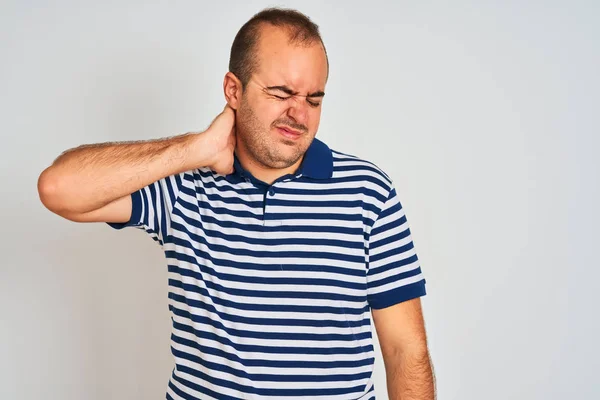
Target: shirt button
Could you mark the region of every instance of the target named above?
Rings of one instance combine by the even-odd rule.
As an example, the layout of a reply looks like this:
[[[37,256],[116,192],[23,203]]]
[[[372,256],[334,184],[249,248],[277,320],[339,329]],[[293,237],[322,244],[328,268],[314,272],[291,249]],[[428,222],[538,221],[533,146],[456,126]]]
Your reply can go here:
[[[275,192],[276,191],[272,188],[270,188],[268,193],[269,193],[270,196],[274,196]]]

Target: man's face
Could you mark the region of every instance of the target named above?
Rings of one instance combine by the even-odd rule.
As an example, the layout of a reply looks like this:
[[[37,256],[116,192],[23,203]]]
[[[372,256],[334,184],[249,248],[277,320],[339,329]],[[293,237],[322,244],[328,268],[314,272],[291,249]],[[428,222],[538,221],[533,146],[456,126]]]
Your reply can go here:
[[[321,44],[317,42],[307,47],[290,44],[287,32],[283,29],[265,25],[261,30],[260,39],[257,47],[258,67],[254,72],[244,92],[237,112],[236,131],[238,145],[244,146],[251,158],[266,167],[279,169],[291,167],[302,157],[315,137],[320,121],[322,97],[327,79],[327,62],[325,53]]]

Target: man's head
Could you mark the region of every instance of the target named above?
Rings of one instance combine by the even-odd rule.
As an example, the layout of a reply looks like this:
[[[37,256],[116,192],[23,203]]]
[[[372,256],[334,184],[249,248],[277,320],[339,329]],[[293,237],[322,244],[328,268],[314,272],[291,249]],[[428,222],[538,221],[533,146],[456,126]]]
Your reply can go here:
[[[318,129],[321,111],[321,104],[328,76],[328,59],[317,26],[306,16],[293,10],[271,8],[259,12],[240,29],[232,45],[229,69],[224,81],[225,96],[229,104],[236,112],[236,124],[237,146],[255,161],[265,167],[280,169],[287,168],[298,162],[308,148]],[[300,134],[294,136],[281,131],[278,127],[284,127]]]

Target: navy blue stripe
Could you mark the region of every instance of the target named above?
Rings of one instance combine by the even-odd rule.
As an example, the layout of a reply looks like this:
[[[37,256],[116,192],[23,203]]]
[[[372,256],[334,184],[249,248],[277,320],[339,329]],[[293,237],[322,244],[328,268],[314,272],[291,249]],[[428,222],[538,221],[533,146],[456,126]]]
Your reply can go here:
[[[228,288],[222,285],[215,283],[207,279],[205,283],[207,288],[217,290],[223,293],[240,296],[253,297],[275,298],[279,298],[283,297],[287,298],[308,299],[315,299],[352,302],[362,302],[365,298],[362,296],[354,296],[336,293],[316,292],[281,291],[264,291],[244,289],[238,289]],[[195,277],[202,276],[197,273],[183,268],[178,271],[181,275],[191,275]],[[191,289],[186,287],[186,291]]]
[[[184,305],[188,305],[195,308],[202,309],[219,315],[222,320],[250,325],[277,326],[327,327],[342,328],[349,326],[357,328],[363,325],[369,325],[369,322],[365,319],[357,321],[337,320],[322,320],[289,318],[263,318],[239,316],[216,311],[215,307],[204,302],[192,299],[187,299],[183,296],[170,292],[169,298]],[[295,338],[295,340],[313,340],[317,338],[324,341],[324,335],[328,340],[332,340],[327,335],[319,334],[309,334],[299,333],[304,339]],[[282,339],[291,339],[290,332],[279,333],[275,332],[270,338],[280,337]],[[339,335],[339,338],[334,340],[342,340],[355,339],[352,334]],[[263,338],[264,332],[258,332],[256,337]],[[336,314],[344,316],[343,310],[336,313]],[[219,325],[212,325],[218,327],[223,327],[219,322]],[[249,333],[251,338],[253,333]],[[313,338],[307,339],[306,336]]]
[[[188,262],[200,266],[200,260],[207,260],[216,266],[223,266],[235,268],[241,271],[246,270],[259,270],[266,271],[273,270],[308,271],[315,270],[352,276],[363,276],[365,272],[362,268],[362,264],[357,264],[355,268],[350,268],[355,265],[349,263],[347,267],[331,265],[316,265],[292,263],[279,264],[275,263],[268,264],[264,262],[259,261],[255,263],[249,262],[236,261],[225,258],[216,258],[205,252],[197,249],[192,250],[198,258],[196,259],[186,254],[179,253],[175,251],[167,250],[165,252],[166,257]],[[206,266],[204,273],[213,272],[212,268]],[[178,238],[173,241],[180,242],[185,242],[187,247],[188,242]],[[289,260],[298,262],[303,260]]]
[[[196,264],[200,270],[199,272],[186,268],[177,269],[178,273],[184,276],[190,276],[201,282],[203,276],[208,274],[223,282],[232,282],[253,283],[267,285],[277,285],[281,284],[290,285],[309,285],[318,287],[323,286],[360,290],[364,289],[365,283],[357,283],[327,278],[295,277],[260,277],[246,276],[240,269],[240,274],[232,274],[220,272],[208,266]],[[310,273],[312,271],[318,271],[323,267],[310,265],[300,267],[296,266],[288,266],[277,268],[277,264],[271,268],[272,270],[299,271]],[[346,275],[354,275],[363,276],[365,271],[349,269],[347,270],[355,273]],[[173,253],[179,259],[187,256]]]
[[[255,304],[241,303],[216,297],[212,297],[212,302],[224,307],[247,311],[285,312],[311,313],[315,314],[328,313],[334,314],[342,312],[339,305],[331,306],[309,305],[299,305],[267,304]],[[169,286],[176,287],[189,292],[193,292],[208,297],[209,295],[207,290],[199,286],[182,283],[180,280],[170,279],[168,281]],[[358,315],[368,312],[368,305],[362,305],[363,302],[360,302],[358,307],[344,307],[344,313],[352,315]],[[173,266],[169,266],[169,272],[175,273],[179,273],[178,267]],[[214,308],[207,305],[206,310],[215,311]]]
[[[403,287],[394,289],[385,293],[380,294],[376,296],[369,296],[369,303],[373,309],[379,309],[387,307],[415,298],[426,295],[425,280],[421,280],[421,281],[413,283]]]
[[[351,249],[362,249],[365,243],[357,241],[339,240],[304,237],[302,238],[279,238],[275,241],[277,245],[294,245],[317,246],[317,245]],[[222,239],[232,243],[243,243],[247,245],[274,245],[274,240],[273,239],[226,234],[221,231],[213,230],[205,228],[203,231],[205,237]],[[183,230],[186,228],[180,224],[175,223],[180,229],[177,230]]]
[[[302,232],[311,233],[318,229],[319,232],[328,233],[337,233],[351,235],[362,234],[364,230],[360,227],[324,225],[319,227],[308,225],[285,225],[269,227],[265,227],[259,224],[254,225],[250,224],[243,224],[238,222],[221,219],[203,214],[198,214],[198,205],[192,205],[180,199],[179,204],[183,207],[193,212],[197,213],[200,221],[190,218],[183,214],[180,209],[175,209],[174,213],[185,220],[185,223],[191,227],[203,229],[204,224],[214,224],[224,228],[233,228],[242,230],[250,233],[255,232],[263,232],[266,228],[271,232]],[[177,227],[173,225],[174,230],[185,231],[189,229],[185,226],[178,224]]]
[[[391,235],[383,239],[379,240],[373,239],[370,245],[370,250],[374,250],[382,246],[384,246],[394,242],[399,243],[406,238],[411,235],[410,229],[408,228],[394,235]],[[390,229],[394,229],[397,225],[394,224],[394,226],[391,226]]]
[[[217,399],[222,400],[245,400],[239,398],[219,393],[194,383],[174,374],[172,379],[184,386]],[[176,393],[181,396],[186,400],[200,400],[196,398],[189,395],[177,389]],[[188,372],[190,369],[184,366],[178,365],[177,369],[183,372]],[[175,385],[169,385],[175,392]]]
[[[148,224],[153,230],[156,234],[160,234],[160,227],[157,212],[156,206],[158,205],[160,206],[157,200],[158,196],[156,188],[158,184],[149,186],[150,193],[150,197],[148,200],[151,204],[154,211],[153,220]]]
[[[390,257],[401,254],[414,248],[413,242],[412,241],[402,246],[394,247],[384,252],[374,255],[370,255],[370,263],[372,263],[389,258]],[[403,260],[396,261],[397,265],[405,265],[411,262],[410,260],[414,260],[415,255],[407,258]]]
[[[352,374],[311,375],[285,374],[287,375],[275,374],[265,374],[249,373],[244,370],[239,370],[228,365],[224,365],[205,360],[195,355],[173,348],[172,351],[174,356],[185,359],[202,366],[210,370],[218,371],[257,382],[265,381],[270,382],[326,382],[334,380],[344,381],[365,379],[371,375],[371,371]],[[211,383],[219,384],[217,381]]]
[[[335,253],[333,248],[331,252],[320,251],[316,251],[309,249],[306,251],[288,251],[284,252],[278,251],[253,250],[240,248],[236,248],[232,251],[231,247],[223,245],[209,244],[205,237],[188,232],[188,234],[195,243],[200,243],[206,245],[211,251],[226,253],[234,253],[239,256],[250,256],[258,258],[268,258],[266,257],[289,259],[326,259],[344,261],[350,263],[364,263],[364,255],[352,255]],[[204,260],[210,260],[220,265],[227,265],[225,260],[221,260],[204,251],[191,246],[190,241],[173,236],[172,242],[193,251],[198,258]],[[177,258],[180,254],[173,253],[172,257]],[[183,254],[186,260],[190,257],[186,254]],[[233,262],[238,265],[237,261]]]
[[[407,278],[418,275],[420,272],[421,274],[420,266],[412,270],[395,274],[379,280],[375,282],[371,283],[370,287],[374,288]],[[409,263],[402,262],[397,264],[391,263],[381,268],[383,271],[378,270],[378,273],[382,273],[388,270],[392,269],[396,269]],[[417,260],[416,256],[408,258],[413,262]]]
[[[156,232],[152,229],[152,227],[149,220],[149,205],[148,196],[146,190],[141,190],[142,200],[144,206],[143,209],[143,213],[142,220],[143,224],[149,227],[152,232]]]
[[[360,175],[367,171],[373,172],[375,174],[379,175],[381,170],[376,167],[372,164],[344,164],[340,165],[334,166],[333,171],[336,172],[346,172],[355,171],[359,173],[356,175]]]
[[[178,191],[174,188],[173,187],[172,180],[168,178],[167,178],[163,181],[165,181],[167,189],[167,194],[169,197],[169,202],[172,206],[173,205],[175,204]],[[180,180],[179,175],[176,175],[172,178],[175,179],[176,183]]]
[[[295,347],[280,347],[234,343],[229,338],[225,338],[210,332],[202,332],[194,331],[198,337],[209,338],[223,343],[223,341],[235,348],[237,351],[279,354],[302,354],[306,355],[311,354],[319,355],[336,354],[360,354],[364,352],[364,346],[348,347],[331,347],[317,348]],[[302,340],[296,339],[296,335],[305,335],[300,333],[287,332],[287,336],[285,336],[286,332],[281,333],[277,332],[260,332],[229,328],[223,325],[220,321],[216,321],[208,317],[197,315],[173,306],[170,310],[173,314],[182,318],[188,319],[196,323],[200,323],[215,327],[224,331],[229,335],[237,337],[271,339],[280,338],[283,334],[288,340]],[[328,337],[328,333],[320,336]],[[318,327],[316,323],[310,326]]]
[[[196,340],[190,340],[179,336],[175,333],[172,333],[171,338],[172,341],[189,347],[199,351],[200,353],[214,355],[234,362],[238,362],[248,367],[266,367],[286,369],[289,368],[310,368],[321,369],[344,368],[358,368],[371,363],[373,359],[368,357],[361,359],[355,359],[350,361],[338,360],[334,358],[323,361],[291,360],[263,359],[264,358],[252,359],[243,359],[234,352],[230,354],[219,347],[206,346],[202,345]],[[174,321],[173,328],[179,331],[186,332],[198,338],[215,341],[226,346],[236,347],[232,341],[219,335],[210,332],[197,330],[191,326]],[[364,346],[365,354],[373,350],[372,346]]]

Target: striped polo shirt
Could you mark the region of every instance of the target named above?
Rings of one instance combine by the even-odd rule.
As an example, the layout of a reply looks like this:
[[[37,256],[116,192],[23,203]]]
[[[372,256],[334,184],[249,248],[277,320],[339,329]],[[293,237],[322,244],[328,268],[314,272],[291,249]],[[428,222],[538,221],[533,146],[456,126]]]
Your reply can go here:
[[[166,399],[200,399],[231,400],[246,399],[375,400],[373,373],[374,355],[370,310],[383,308],[426,294],[425,282],[405,214],[389,176],[371,162],[333,150],[320,140],[314,138],[297,172],[280,177],[269,186],[243,169],[236,156],[232,175],[220,175],[204,167],[166,177],[131,194],[133,205],[131,219],[125,223],[108,223],[117,230],[127,226],[143,229],[163,248],[168,268],[169,307],[172,319],[171,349],[176,364],[167,387]]]

